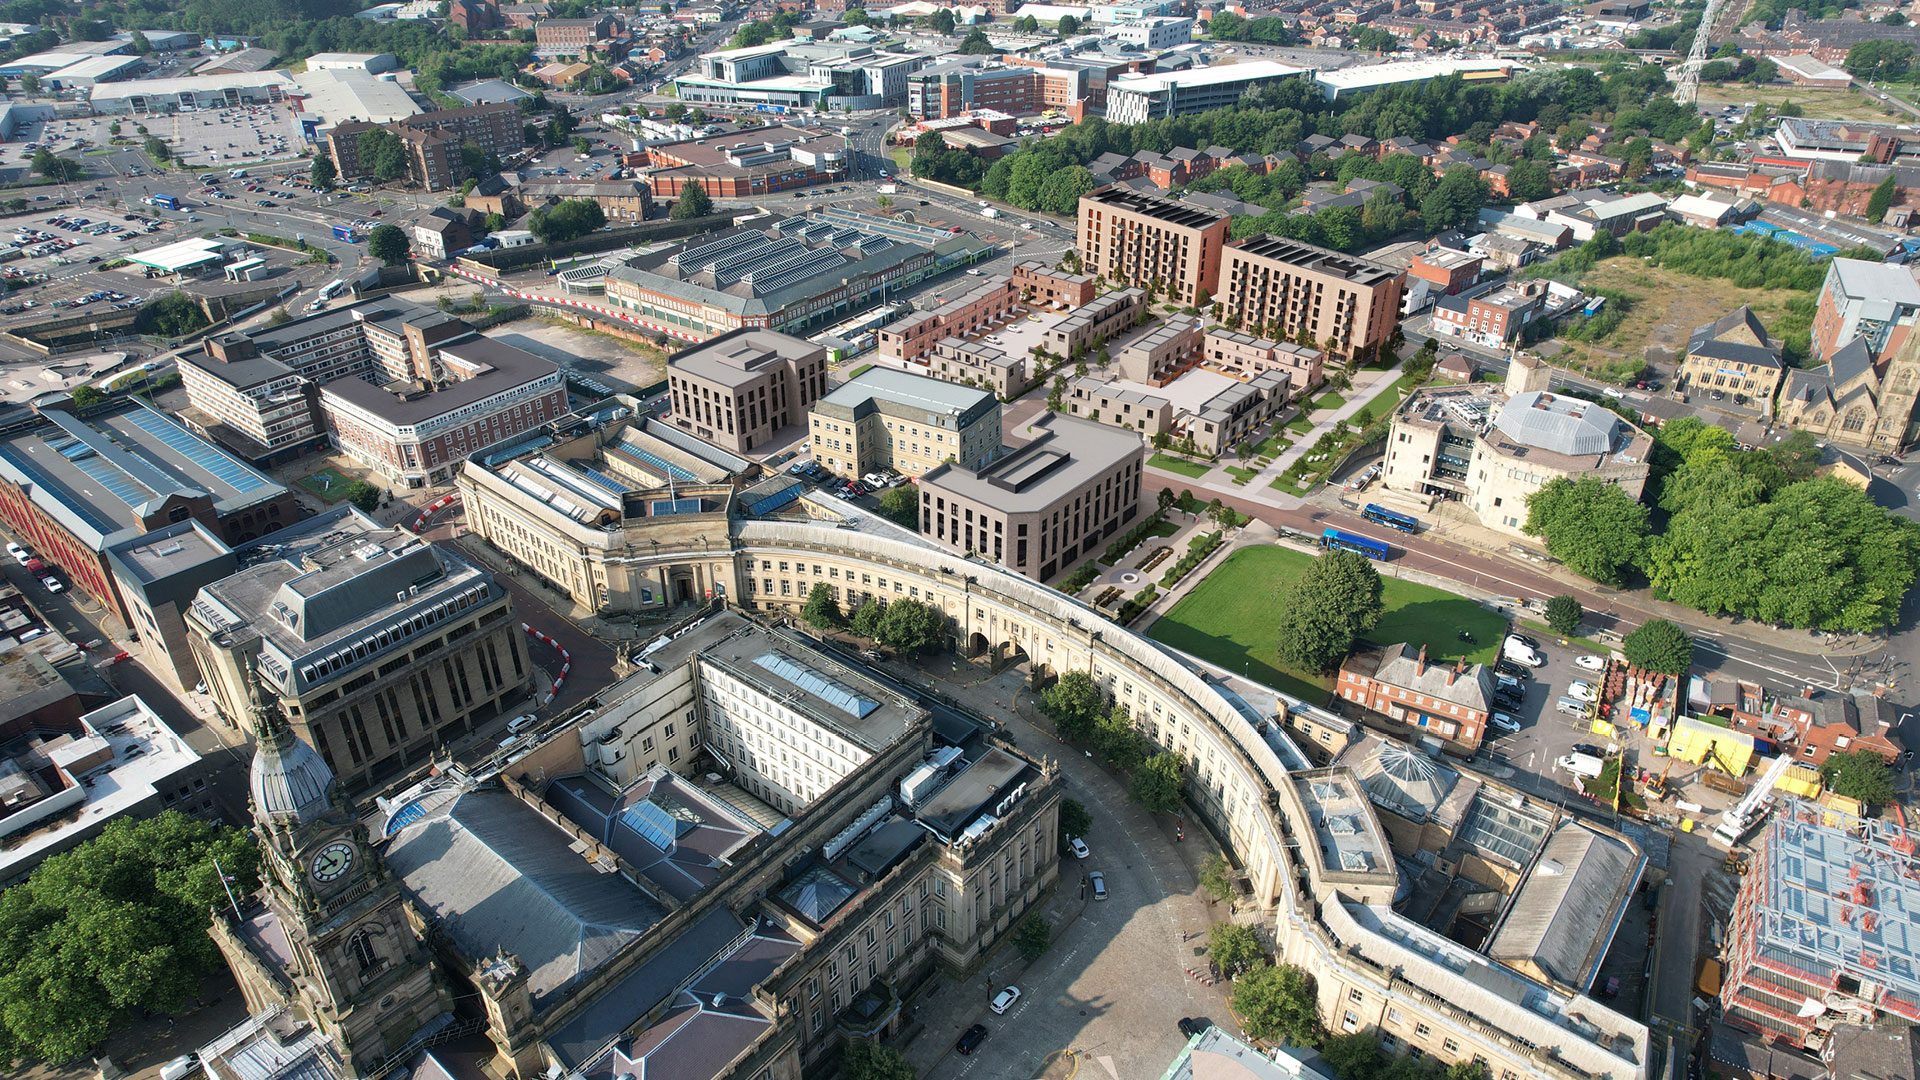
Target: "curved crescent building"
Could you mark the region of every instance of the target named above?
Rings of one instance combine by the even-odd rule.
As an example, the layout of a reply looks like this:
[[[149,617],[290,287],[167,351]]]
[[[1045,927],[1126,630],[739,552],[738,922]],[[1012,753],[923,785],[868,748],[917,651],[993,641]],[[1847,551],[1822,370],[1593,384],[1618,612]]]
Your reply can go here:
[[[906,531],[832,500],[799,497],[763,507],[744,490],[730,500],[710,490],[686,513],[661,513],[665,489],[627,492],[620,516],[570,514],[511,482],[511,454],[470,458],[459,481],[471,529],[593,610],[636,611],[711,597],[748,612],[795,614],[815,586],[826,585],[845,608],[871,597],[918,599],[943,612],[960,651],[996,663],[1026,661],[1037,684],[1074,670],[1091,673],[1159,748],[1179,752],[1189,762],[1189,797],[1241,867],[1243,897],[1267,918],[1280,961],[1300,966],[1316,977],[1322,1018],[1336,1033],[1376,1028],[1390,1050],[1430,1055],[1444,1062],[1484,1061],[1493,1080],[1635,1080],[1649,1075],[1649,1028],[1588,995],[1601,961],[1630,905],[1644,860],[1631,841],[1548,810],[1528,819],[1518,796],[1436,765],[1408,781],[1387,747],[1364,767],[1314,768],[1272,713],[1310,707],[1268,697],[1264,709],[1188,659],[1112,623],[1091,607],[1006,569],[941,549]],[[1414,885],[1473,876],[1482,865],[1504,881],[1482,950],[1470,949],[1401,912]],[[537,451],[548,458],[583,462],[621,440],[623,420],[577,419]],[[1406,838],[1452,829],[1440,864],[1403,862]]]

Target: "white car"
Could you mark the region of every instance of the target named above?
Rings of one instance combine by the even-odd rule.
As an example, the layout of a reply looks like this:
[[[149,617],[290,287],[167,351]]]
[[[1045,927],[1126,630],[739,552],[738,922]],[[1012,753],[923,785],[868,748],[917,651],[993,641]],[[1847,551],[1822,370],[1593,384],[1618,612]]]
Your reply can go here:
[[[1068,842],[1070,851],[1077,859],[1085,859],[1090,857],[1090,850],[1080,837],[1070,837]]]
[[[1605,670],[1607,663],[1606,658],[1596,655],[1582,655],[1575,659],[1574,663],[1581,668],[1596,672]]]
[[[6,546],[7,552],[19,563],[23,565],[33,558],[32,551],[14,542],[9,542]]]
[[[1521,730],[1521,725],[1512,716],[1501,713],[1492,713],[1490,721],[1491,725],[1500,730],[1511,733],[1516,733]]]
[[[993,999],[989,1008],[996,1014],[1005,1014],[1022,996],[1021,990],[1016,986],[1010,985],[999,992]]]
[[[1597,700],[1598,692],[1591,684],[1585,681],[1576,681],[1568,687],[1567,696],[1571,697],[1584,702],[1592,702]]]
[[[63,583],[57,578],[50,575],[41,578],[43,585],[47,588],[50,593],[57,594],[64,591],[65,587]]]

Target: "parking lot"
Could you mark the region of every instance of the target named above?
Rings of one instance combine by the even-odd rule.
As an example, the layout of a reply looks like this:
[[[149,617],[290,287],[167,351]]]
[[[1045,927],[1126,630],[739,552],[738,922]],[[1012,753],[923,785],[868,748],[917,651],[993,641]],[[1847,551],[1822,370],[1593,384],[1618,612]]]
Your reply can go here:
[[[1519,707],[1497,709],[1520,724],[1518,733],[1491,728],[1481,750],[1521,773],[1535,777],[1544,785],[1579,793],[1579,778],[1555,769],[1555,762],[1579,744],[1596,745],[1605,750],[1608,740],[1592,733],[1582,719],[1559,711],[1555,703],[1571,695],[1570,688],[1580,681],[1598,688],[1602,674],[1578,666],[1578,658],[1596,654],[1575,642],[1563,646],[1549,636],[1524,629],[1519,631],[1538,643],[1547,664],[1531,670]]]
[[[42,144],[66,157],[84,142],[83,160],[99,157],[112,147],[116,129],[120,138],[136,144],[144,138],[139,129],[166,142],[176,158],[188,166],[247,164],[294,156],[307,147],[291,105],[278,104],[148,115],[112,115],[51,119],[21,127],[14,137],[22,144]],[[22,157],[30,157],[32,152],[22,146],[15,151]]]

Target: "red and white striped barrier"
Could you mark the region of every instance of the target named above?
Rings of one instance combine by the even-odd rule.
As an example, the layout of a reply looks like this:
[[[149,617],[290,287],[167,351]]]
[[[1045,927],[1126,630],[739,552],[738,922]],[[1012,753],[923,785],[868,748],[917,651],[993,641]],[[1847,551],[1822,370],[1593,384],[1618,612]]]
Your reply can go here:
[[[575,308],[633,325],[648,328],[685,341],[696,342],[703,340],[683,330],[646,321],[619,310],[566,297],[527,292],[510,288],[499,282],[455,265],[449,268],[449,272],[503,293],[510,297],[530,302]]]
[[[455,493],[450,493],[431,504],[420,512],[412,526],[416,533],[423,532],[429,518],[439,511],[453,504],[460,497]]]
[[[559,652],[562,660],[562,666],[558,675],[554,680],[549,692],[541,702],[542,706],[550,704],[570,673],[571,660],[570,652],[555,639],[523,622],[522,629],[535,639],[552,647]]]

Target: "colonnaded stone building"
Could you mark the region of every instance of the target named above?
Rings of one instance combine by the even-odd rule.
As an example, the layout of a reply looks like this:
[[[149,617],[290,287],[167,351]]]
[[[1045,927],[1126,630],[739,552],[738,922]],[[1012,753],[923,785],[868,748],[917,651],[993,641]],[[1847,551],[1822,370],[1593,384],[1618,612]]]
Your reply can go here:
[[[598,470],[637,426],[612,410],[553,426],[549,442],[516,456],[504,449],[470,459],[460,481],[474,532],[529,565],[597,610],[621,612],[712,598],[747,612],[795,615],[815,585],[826,585],[844,605],[865,597],[920,600],[943,614],[959,652],[1025,665],[1041,685],[1070,670],[1089,672],[1158,747],[1181,754],[1189,764],[1189,797],[1233,854],[1243,902],[1261,910],[1278,957],[1315,975],[1322,1015],[1339,1032],[1375,1029],[1394,1052],[1417,1052],[1448,1062],[1483,1060],[1494,1080],[1641,1080],[1649,1075],[1650,1030],[1591,995],[1592,982],[1644,864],[1630,843],[1580,841],[1573,849],[1611,852],[1572,888],[1528,876],[1559,821],[1553,808],[1525,811],[1540,826],[1514,832],[1515,798],[1466,798],[1483,790],[1418,752],[1370,755],[1365,767],[1393,780],[1379,785],[1342,767],[1314,772],[1281,716],[1309,706],[1209,675],[1086,606],[1008,569],[945,550],[843,503],[738,477],[716,477],[678,512],[667,512],[666,485],[626,471],[616,503],[605,513],[576,513],[510,481],[530,454]],[[684,691],[667,684],[601,738],[572,740],[618,790],[642,769],[669,769],[693,750],[673,733],[687,702],[708,692],[698,676]],[[1434,928],[1436,916],[1403,910],[1399,895],[1444,896],[1455,882],[1467,893],[1482,892],[1500,957],[1465,947]],[[754,1000],[778,1009],[775,1030],[810,1032],[820,1023],[858,1031],[858,1018],[823,1019],[810,976],[781,968],[754,989]],[[700,738],[716,759],[743,758],[723,772],[763,785],[754,800],[776,808],[787,799],[743,759],[760,748],[712,726]],[[555,738],[520,763],[551,779],[576,766],[571,740]],[[711,662],[723,677],[770,670],[744,653],[720,651]],[[694,1069],[679,1076],[783,1075]],[[1403,857],[1423,868],[1418,890],[1401,867]],[[820,836],[842,828],[801,819],[802,826]],[[628,796],[600,795],[598,806],[617,808]],[[960,966],[966,946],[941,957]],[[1020,864],[1010,849],[1000,873]],[[596,843],[590,822],[576,835]]]

